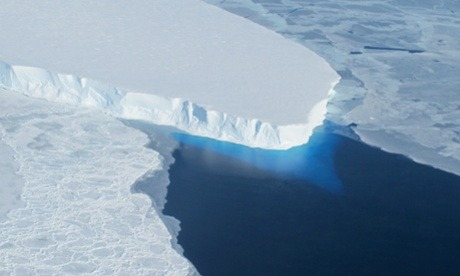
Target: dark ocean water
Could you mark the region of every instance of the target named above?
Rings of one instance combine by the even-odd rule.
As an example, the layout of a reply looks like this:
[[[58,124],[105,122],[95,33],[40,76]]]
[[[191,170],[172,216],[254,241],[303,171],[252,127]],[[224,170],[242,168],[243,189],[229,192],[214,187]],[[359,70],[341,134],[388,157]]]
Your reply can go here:
[[[182,143],[173,155],[176,161],[170,168],[170,184],[164,213],[180,220],[182,229],[178,238],[179,243],[185,250],[184,254],[203,275],[460,275],[460,177],[413,162],[399,155],[389,154],[345,137],[326,133],[316,133],[311,142],[306,146],[283,152],[257,150],[231,144],[181,134],[174,137]]]

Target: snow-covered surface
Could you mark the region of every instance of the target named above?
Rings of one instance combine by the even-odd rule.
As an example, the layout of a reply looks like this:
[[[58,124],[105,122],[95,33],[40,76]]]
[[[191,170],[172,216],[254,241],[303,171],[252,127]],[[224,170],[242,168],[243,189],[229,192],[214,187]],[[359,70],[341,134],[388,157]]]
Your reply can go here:
[[[228,121],[221,116],[245,119],[243,123],[238,119],[219,137],[213,134],[205,136],[256,146],[259,141],[240,141],[229,128],[245,128],[244,124],[250,124],[253,131],[263,127],[259,123],[267,123],[275,130],[277,138],[290,137],[301,134],[296,140],[307,141],[309,132],[308,120],[312,109],[321,113],[312,115],[321,118],[327,109],[318,107],[318,103],[323,106],[339,77],[324,59],[308,49],[248,20],[232,14],[198,0],[167,0],[126,2],[105,0],[99,1],[51,1],[18,0],[14,1],[1,1],[0,18],[0,59],[10,64],[43,68],[51,71],[86,77],[110,84],[124,91],[151,94],[165,98],[179,98],[202,107],[206,110],[219,112],[218,118],[209,113],[206,123],[211,128],[225,129],[221,124]],[[129,98],[142,104],[141,110],[149,103],[158,106],[156,99],[133,94]],[[288,141],[282,146],[260,144],[261,147],[283,148],[297,144]],[[197,110],[195,115],[199,120],[203,110]],[[264,139],[265,133],[251,140]],[[299,125],[305,126],[299,130]],[[248,132],[245,136],[253,135]]]
[[[355,131],[363,141],[390,151],[406,155],[413,159],[460,175],[460,1],[454,0],[386,0],[382,1],[328,0],[321,1],[313,0],[205,0],[274,30],[288,38],[303,44],[324,57],[341,76],[341,81],[335,88],[336,93],[329,102],[327,119],[341,125],[354,125]]]
[[[23,180],[19,175],[15,174],[19,167],[13,157],[14,155],[14,151],[0,139],[0,222],[6,219],[6,215],[10,210],[24,206],[20,198],[22,190]],[[0,129],[0,134],[2,133]]]
[[[145,147],[149,140],[145,134],[127,126],[115,119],[98,111],[64,105],[26,97],[17,93],[0,90],[0,132],[4,134],[2,141],[12,149],[19,168],[18,173],[25,182],[21,197],[24,206],[11,210],[5,220],[0,221],[0,274],[27,275],[65,275],[75,273],[93,273],[103,275],[191,275],[197,273],[193,266],[175,250],[174,240],[147,195],[130,193],[131,186],[141,176],[164,170],[161,155]],[[165,183],[156,182],[157,186]]]

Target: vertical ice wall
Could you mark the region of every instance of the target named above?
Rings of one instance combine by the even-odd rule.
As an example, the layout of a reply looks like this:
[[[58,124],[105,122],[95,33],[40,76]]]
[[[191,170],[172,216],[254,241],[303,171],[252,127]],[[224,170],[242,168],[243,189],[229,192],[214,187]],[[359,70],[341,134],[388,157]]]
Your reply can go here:
[[[283,149],[306,143],[311,135],[314,128],[322,123],[326,112],[327,96],[322,100],[314,104],[308,112],[304,123],[280,125],[255,119],[238,117],[215,110],[211,110],[179,98],[166,98],[150,94],[127,92],[110,85],[77,76],[53,73],[44,69],[20,66],[12,66],[0,61],[0,87],[34,97],[79,106],[84,106],[96,108],[116,117],[149,121],[156,124],[173,126],[193,134],[255,147],[275,149]]]

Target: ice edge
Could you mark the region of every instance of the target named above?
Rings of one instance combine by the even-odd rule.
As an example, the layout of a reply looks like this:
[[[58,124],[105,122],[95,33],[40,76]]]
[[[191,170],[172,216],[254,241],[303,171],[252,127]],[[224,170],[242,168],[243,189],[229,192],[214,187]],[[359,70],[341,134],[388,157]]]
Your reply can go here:
[[[328,95],[324,95],[324,99],[316,104],[310,111],[306,110],[306,123],[279,126],[256,119],[248,119],[205,108],[189,101],[179,98],[166,98],[154,95],[126,91],[109,84],[69,74],[61,74],[39,68],[23,66],[16,66],[0,61],[0,87],[25,94],[31,97],[44,99],[50,101],[97,108],[110,115],[118,118],[143,120],[160,125],[172,126],[191,134],[244,145],[251,147],[282,150],[307,143],[315,127],[321,125],[326,115],[328,98],[332,95],[333,89],[340,79],[332,83]]]

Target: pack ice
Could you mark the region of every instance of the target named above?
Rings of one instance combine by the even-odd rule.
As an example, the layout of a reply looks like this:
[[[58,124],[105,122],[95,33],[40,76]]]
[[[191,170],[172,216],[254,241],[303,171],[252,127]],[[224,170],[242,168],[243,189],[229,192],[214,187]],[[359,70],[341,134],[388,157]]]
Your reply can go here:
[[[112,117],[93,109],[82,108],[35,99],[8,91],[0,90],[0,132],[2,136],[0,147],[0,157],[11,155],[5,147],[15,152],[15,159],[18,165],[17,172],[23,183],[20,206],[12,205],[5,219],[0,216],[0,275],[58,275],[81,274],[112,275],[197,275],[195,268],[181,255],[169,230],[161,218],[160,210],[153,207],[147,195],[130,193],[131,186],[141,175],[163,171],[163,159],[161,155],[145,147],[149,140],[145,134],[127,126]],[[9,179],[1,178],[0,187]],[[159,186],[167,183],[154,183]]]

